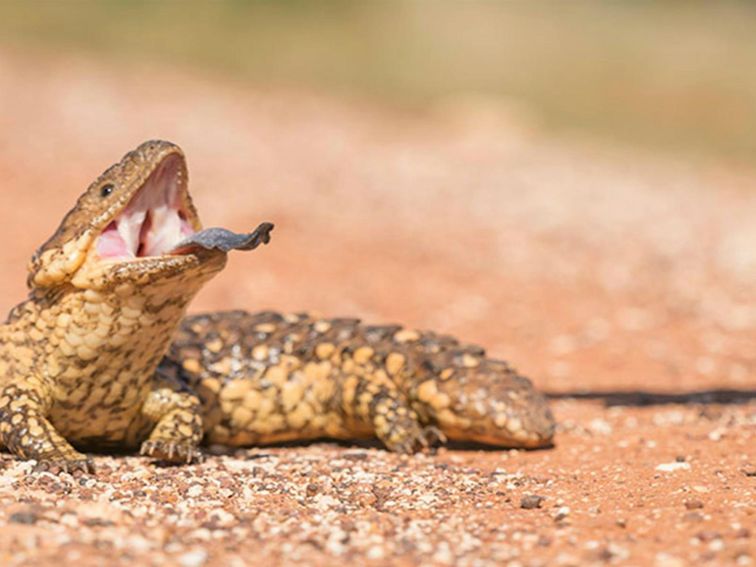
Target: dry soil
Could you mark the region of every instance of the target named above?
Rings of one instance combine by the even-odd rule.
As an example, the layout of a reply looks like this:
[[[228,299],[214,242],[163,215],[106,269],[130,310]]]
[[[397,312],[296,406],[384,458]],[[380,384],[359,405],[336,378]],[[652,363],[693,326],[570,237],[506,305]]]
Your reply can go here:
[[[530,452],[457,447],[432,455],[396,456],[377,447],[322,444],[256,449],[211,456],[201,465],[162,469],[132,455],[96,457],[97,474],[87,478],[30,473],[31,465],[2,454],[0,478],[0,561],[3,565],[118,564],[202,566],[258,564],[493,565],[754,565],[756,555],[756,172],[701,160],[664,157],[584,139],[548,136],[518,106],[468,97],[452,98],[418,114],[309,93],[250,87],[164,68],[98,64],[71,56],[46,57],[0,51],[0,308],[6,310],[24,297],[25,263],[94,176],[138,143],[154,136],[179,142],[188,154],[192,190],[206,224],[242,230],[268,219],[277,224],[270,247],[236,256],[195,302],[194,310],[227,308],[309,310],[446,331],[486,346],[491,354],[508,359],[550,395],[559,426],[555,448]]]

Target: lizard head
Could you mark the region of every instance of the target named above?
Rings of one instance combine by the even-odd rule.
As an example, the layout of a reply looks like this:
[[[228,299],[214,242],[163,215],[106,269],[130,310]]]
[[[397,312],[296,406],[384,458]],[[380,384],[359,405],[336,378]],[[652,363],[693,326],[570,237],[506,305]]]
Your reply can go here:
[[[105,288],[126,280],[152,281],[185,273],[212,275],[224,267],[227,251],[233,247],[209,247],[202,238],[201,223],[188,191],[187,170],[184,154],[178,146],[166,141],[148,141],[124,156],[120,162],[110,167],[92,183],[64,218],[56,232],[37,251],[30,262],[28,284],[31,289],[48,289],[70,284],[78,288]],[[267,231],[261,239],[267,243]]]

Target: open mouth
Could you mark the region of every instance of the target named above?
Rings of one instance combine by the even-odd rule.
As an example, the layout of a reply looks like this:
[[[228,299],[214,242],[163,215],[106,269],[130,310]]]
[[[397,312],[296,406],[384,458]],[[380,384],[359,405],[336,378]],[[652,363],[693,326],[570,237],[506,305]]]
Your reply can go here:
[[[97,251],[102,259],[112,259],[125,260],[166,255],[170,253],[183,241],[195,233],[182,204],[183,186],[181,156],[171,155],[164,159],[134,196],[123,211],[104,229],[97,242]]]
[[[172,255],[185,255],[204,250],[224,253],[234,250],[251,250],[269,242],[273,224],[264,221],[253,232],[238,234],[223,228],[209,228],[198,232],[193,227],[191,218],[184,207],[185,187],[186,180],[183,176],[183,161],[179,155],[170,155],[164,159],[152,173],[126,206],[106,227],[97,240],[97,251],[101,259],[123,261]]]

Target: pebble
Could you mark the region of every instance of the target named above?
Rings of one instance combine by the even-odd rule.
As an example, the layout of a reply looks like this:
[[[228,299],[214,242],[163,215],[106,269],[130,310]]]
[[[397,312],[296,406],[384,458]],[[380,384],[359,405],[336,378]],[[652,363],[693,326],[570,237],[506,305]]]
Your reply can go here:
[[[662,472],[673,472],[691,469],[691,465],[686,462],[682,462],[677,461],[669,463],[663,463],[656,466],[655,470]]]
[[[31,525],[36,523],[40,519],[36,512],[28,510],[29,511],[24,511],[16,512],[10,515],[9,520],[10,523],[22,524]]]
[[[183,554],[178,557],[178,563],[183,567],[200,567],[204,565],[208,558],[208,553],[203,550],[195,550]]]
[[[700,509],[704,507],[704,503],[699,500],[686,500],[684,503],[685,508],[689,510],[691,510]]]
[[[525,509],[534,509],[541,508],[544,499],[545,498],[539,495],[524,495],[520,501],[520,508]]]
[[[569,515],[571,511],[568,506],[560,506],[556,511],[554,518],[554,522],[560,522],[566,519]]]
[[[603,419],[599,418],[594,418],[589,422],[588,427],[592,433],[606,436],[611,435],[613,431],[613,429],[609,422]]]

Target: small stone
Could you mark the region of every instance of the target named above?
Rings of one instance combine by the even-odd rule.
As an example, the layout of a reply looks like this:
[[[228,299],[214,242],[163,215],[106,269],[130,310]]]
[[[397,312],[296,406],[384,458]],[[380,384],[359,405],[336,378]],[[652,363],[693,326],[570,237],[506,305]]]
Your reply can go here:
[[[201,550],[196,550],[194,551],[188,552],[181,555],[178,559],[178,563],[183,567],[200,567],[205,564],[208,557],[207,551]]]
[[[750,538],[751,534],[750,530],[749,529],[745,527],[740,527],[734,534],[736,539],[746,539]]]
[[[540,508],[544,500],[544,497],[537,495],[524,495],[521,499],[520,504],[520,508],[525,509],[535,509]]]
[[[664,552],[656,553],[654,566],[658,567],[684,567],[689,564],[682,559]]]
[[[708,436],[708,440],[716,442],[721,440],[725,433],[725,430],[722,428],[717,428],[709,433]]]
[[[684,503],[686,509],[691,510],[700,509],[704,507],[704,503],[699,500],[693,499],[689,500],[686,500]]]
[[[549,547],[552,543],[552,539],[548,536],[544,535],[540,535],[537,541],[537,545],[540,547]]]
[[[613,431],[612,427],[605,419],[595,418],[589,423],[588,427],[593,434],[604,435],[610,435]]]
[[[146,539],[137,535],[132,535],[124,541],[130,552],[146,553],[152,548],[152,544]]]
[[[36,512],[29,510],[24,511],[16,512],[10,515],[9,520],[10,523],[13,523],[29,525],[35,524],[40,519]]]
[[[690,470],[691,468],[690,464],[686,462],[679,462],[675,461],[670,463],[663,463],[656,466],[655,470],[662,472],[673,472],[683,470]]]
[[[608,560],[616,560],[623,561],[627,559],[630,555],[629,551],[625,548],[618,545],[614,543],[609,543],[607,547],[607,551],[609,552],[609,556]]]
[[[107,519],[96,517],[91,518],[86,518],[81,522],[85,525],[89,527],[110,527],[116,524],[112,521]]]
[[[561,522],[566,519],[569,515],[571,511],[569,507],[565,506],[561,506],[561,507],[557,509],[554,519],[555,522]]]
[[[718,538],[711,541],[708,546],[709,550],[715,552],[721,551],[724,547],[724,541]]]
[[[372,560],[379,560],[383,558],[385,554],[384,550],[378,546],[374,546],[367,550],[367,557]]]
[[[364,452],[356,452],[354,453],[346,453],[342,456],[345,460],[354,461],[364,461],[368,459],[369,455]]]
[[[696,534],[696,538],[703,542],[709,542],[714,540],[721,539],[721,534],[715,531],[705,530]]]

